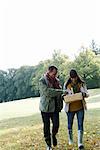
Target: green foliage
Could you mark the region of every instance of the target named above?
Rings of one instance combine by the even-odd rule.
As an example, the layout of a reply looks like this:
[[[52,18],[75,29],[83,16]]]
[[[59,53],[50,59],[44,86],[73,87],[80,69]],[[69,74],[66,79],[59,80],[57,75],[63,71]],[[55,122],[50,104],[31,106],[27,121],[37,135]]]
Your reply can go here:
[[[69,76],[69,72],[72,68],[76,69],[80,76],[86,81],[88,88],[95,88],[100,87],[100,55],[94,54],[96,53],[92,51],[94,50],[84,48],[84,50],[83,48],[77,57],[76,57],[74,61],[69,60],[68,56],[65,56],[67,55],[61,53],[61,50],[54,50],[52,57],[53,58],[43,61],[39,62],[39,64],[35,66],[23,66],[18,69],[13,69],[15,68],[9,69],[6,71],[8,72],[0,70],[0,102],[13,100],[18,99],[20,99],[30,97],[39,96],[39,80],[44,73],[46,73],[47,69],[49,65],[53,65],[57,66],[58,70],[58,76],[60,80],[62,87],[64,83],[68,78]]]
[[[99,83],[100,79],[100,64],[97,58],[96,57],[95,53],[88,49],[85,50],[81,52],[80,53],[78,57],[77,56],[75,60],[72,64],[72,67],[75,68],[85,81],[86,81],[89,88],[93,88],[100,87],[100,81]]]
[[[53,65],[55,65],[58,69],[58,75],[62,85],[63,85],[63,84],[68,73],[68,69],[69,63],[70,62],[67,56],[63,54],[62,55],[60,50],[56,51],[55,49],[51,59],[43,61],[40,62],[36,67],[36,71],[32,81],[34,90],[36,89],[38,91],[39,88],[38,87],[39,80],[44,73],[46,73],[46,72],[48,68],[48,66]]]
[[[0,96],[1,102],[6,101],[10,101],[16,99],[20,99],[34,96],[35,95],[32,87],[33,86],[32,83],[32,79],[35,71],[34,67],[26,66],[24,66],[18,69],[8,69],[8,71],[7,72],[1,71],[0,72]]]
[[[22,67],[16,71],[16,74],[14,78],[14,85],[17,90],[16,91],[16,99],[19,99],[29,97],[34,96],[34,92],[32,88],[32,79],[34,75],[35,69],[32,67],[26,66],[24,66]]]
[[[0,70],[0,102],[3,102],[6,98],[6,88],[7,76],[7,72]]]
[[[58,69],[58,75],[62,85],[62,87],[64,83],[66,79],[66,78],[68,75],[68,70],[70,62],[69,57],[68,59],[68,55],[67,57],[66,55],[61,53],[61,50],[57,50],[57,52],[55,49],[52,57],[52,64],[56,65]]]

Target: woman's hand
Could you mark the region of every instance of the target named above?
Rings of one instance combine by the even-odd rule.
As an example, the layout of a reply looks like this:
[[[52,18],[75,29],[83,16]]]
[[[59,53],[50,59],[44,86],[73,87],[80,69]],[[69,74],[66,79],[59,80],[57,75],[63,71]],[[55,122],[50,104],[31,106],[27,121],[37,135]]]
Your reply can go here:
[[[86,97],[86,93],[83,93],[82,91],[82,96],[85,97]]]

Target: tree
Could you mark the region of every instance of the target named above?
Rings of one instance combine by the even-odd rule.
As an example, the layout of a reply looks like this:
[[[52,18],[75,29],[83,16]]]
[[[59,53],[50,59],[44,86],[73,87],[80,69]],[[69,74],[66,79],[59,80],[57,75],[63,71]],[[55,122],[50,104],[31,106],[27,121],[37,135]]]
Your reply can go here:
[[[14,86],[14,79],[17,69],[11,68],[9,70],[8,68],[6,79],[7,77],[6,88],[6,99],[4,100],[10,101],[14,99],[15,99],[16,93],[16,88]]]
[[[32,79],[32,87],[34,92],[34,96],[39,96],[39,80],[47,70],[47,69],[51,62],[52,61],[48,59],[48,60],[43,61],[39,62],[40,63],[36,66],[35,67],[35,71],[34,75]]]
[[[59,50],[54,50],[54,52],[51,59],[50,59],[43,61],[42,61],[35,67],[36,69],[34,76],[32,80],[33,88],[36,93],[34,94],[38,96],[39,94],[39,80],[44,73],[46,73],[48,66],[53,65],[55,65],[58,69],[58,75],[62,85],[62,87],[64,83],[66,79],[66,78],[68,75],[68,70],[70,69],[68,69],[70,65],[70,62],[68,58],[65,54],[61,54],[61,51]]]
[[[0,70],[0,102],[1,102],[5,101],[6,97],[6,90],[7,76],[7,72],[5,71]]]
[[[99,83],[100,75],[100,64],[97,60],[94,52],[88,49],[83,50],[85,51],[80,52],[79,56],[77,57],[76,58],[72,65],[73,67],[74,68],[75,68],[82,77],[83,79],[84,77],[84,81],[85,79],[89,88],[93,88],[100,87],[100,81]]]
[[[100,54],[100,46],[97,45],[93,39],[90,46],[90,47],[95,54],[96,55]]]
[[[32,79],[34,75],[34,67],[28,66],[23,66],[19,68],[16,72],[14,79],[14,86],[16,89],[16,99],[18,99],[30,97],[34,96],[34,92],[32,88]]]
[[[61,50],[54,50],[54,52],[52,56],[52,62],[51,60],[52,64],[53,64],[57,66],[59,74],[59,78],[61,82],[62,85],[62,87],[65,81],[67,77],[68,78],[69,71],[71,66],[71,62],[68,57],[67,55],[61,53]]]

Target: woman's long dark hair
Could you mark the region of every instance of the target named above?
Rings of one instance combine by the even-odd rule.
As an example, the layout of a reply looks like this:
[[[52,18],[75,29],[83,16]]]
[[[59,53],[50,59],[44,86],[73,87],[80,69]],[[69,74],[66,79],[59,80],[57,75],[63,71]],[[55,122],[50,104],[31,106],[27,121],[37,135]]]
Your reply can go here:
[[[85,84],[84,83],[84,82],[79,76],[76,71],[77,70],[72,69],[70,72],[70,76],[66,83],[65,84],[66,89],[67,87],[70,83],[72,83],[71,77],[72,78],[77,77],[78,84],[79,83]]]

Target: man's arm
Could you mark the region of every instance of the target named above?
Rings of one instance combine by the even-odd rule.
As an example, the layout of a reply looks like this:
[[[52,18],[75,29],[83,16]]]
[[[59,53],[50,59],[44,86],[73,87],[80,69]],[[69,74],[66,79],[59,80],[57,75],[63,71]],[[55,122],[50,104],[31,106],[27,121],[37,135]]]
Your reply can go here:
[[[46,97],[50,96],[48,97],[54,97],[62,94],[63,92],[63,90],[62,89],[58,89],[50,88],[48,87],[45,81],[45,79],[40,79],[39,84],[40,94],[43,95],[48,96]]]

